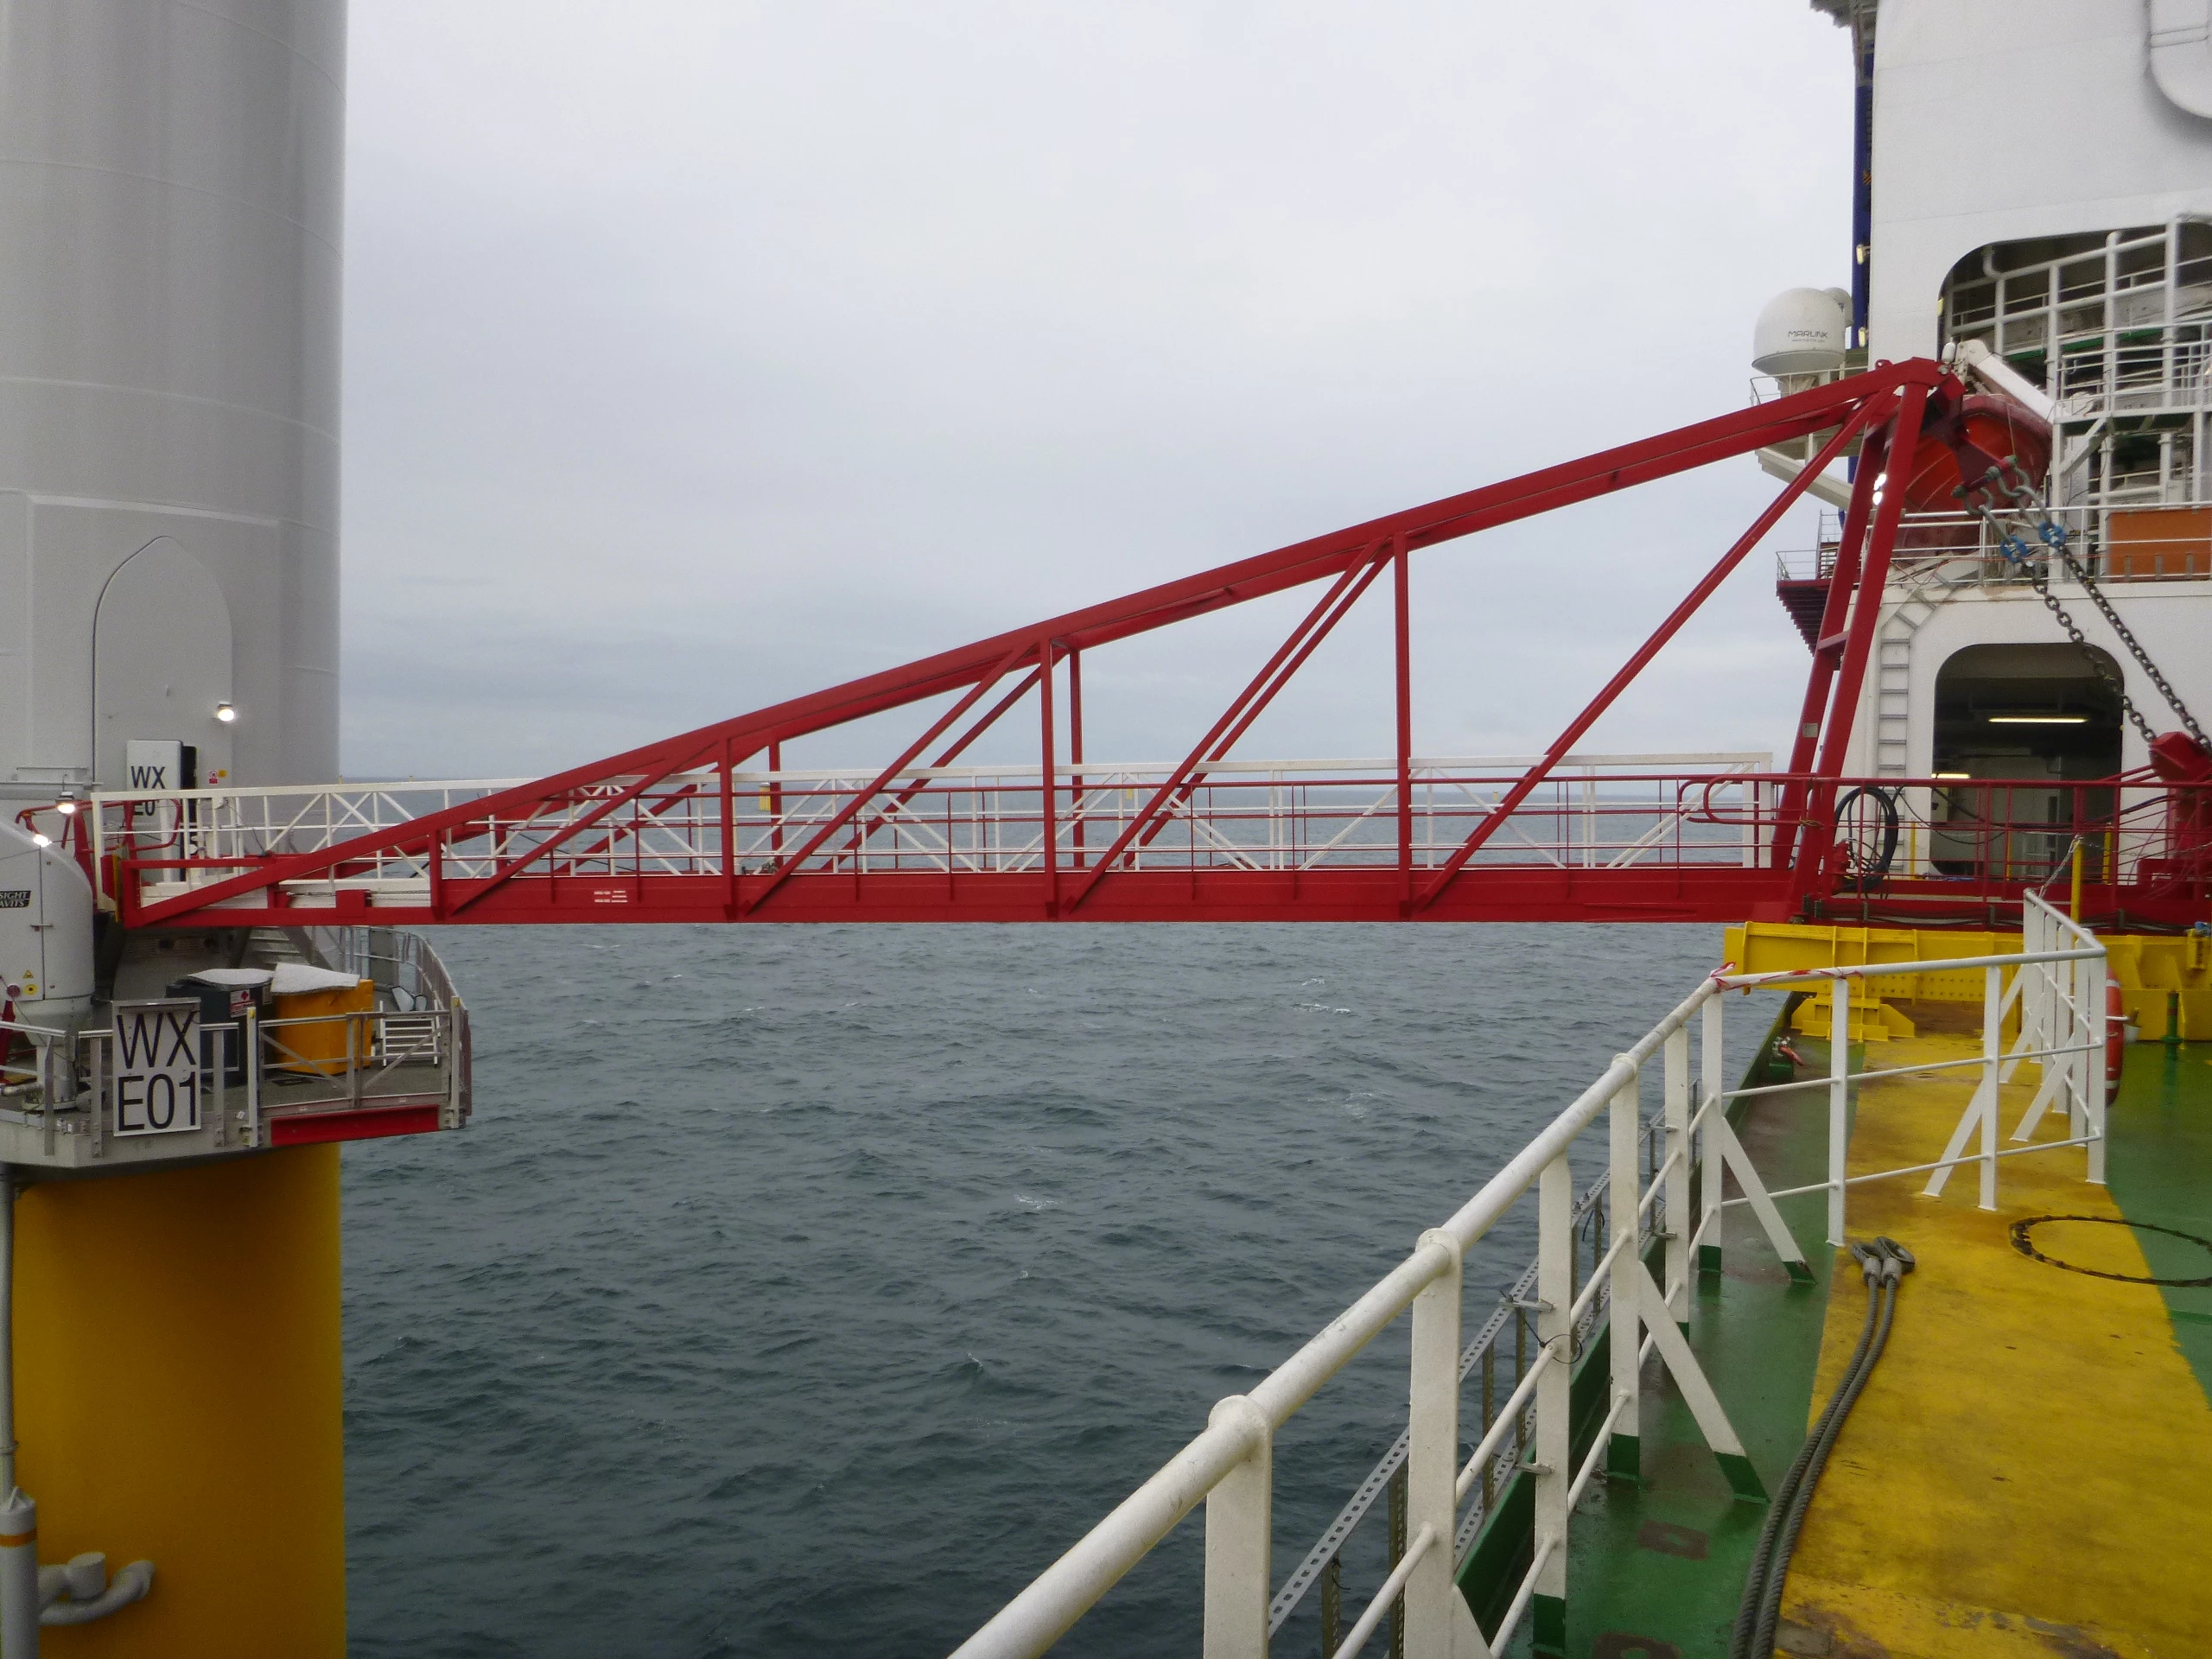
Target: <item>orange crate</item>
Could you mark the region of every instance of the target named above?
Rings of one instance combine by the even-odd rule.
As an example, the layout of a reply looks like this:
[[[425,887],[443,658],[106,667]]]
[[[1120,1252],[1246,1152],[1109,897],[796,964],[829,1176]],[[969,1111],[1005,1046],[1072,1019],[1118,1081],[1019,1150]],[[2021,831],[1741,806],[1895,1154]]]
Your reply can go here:
[[[266,1033],[270,1044],[270,1069],[296,1073],[335,1076],[347,1071],[348,1027],[350,1023],[355,1065],[366,1064],[373,1041],[373,1020],[365,1017],[349,1020],[329,1017],[341,1014],[372,1015],[375,1007],[375,987],[372,980],[361,979],[355,986],[278,995],[273,999],[273,1018],[279,1020],[314,1019],[320,1024],[282,1026]]]

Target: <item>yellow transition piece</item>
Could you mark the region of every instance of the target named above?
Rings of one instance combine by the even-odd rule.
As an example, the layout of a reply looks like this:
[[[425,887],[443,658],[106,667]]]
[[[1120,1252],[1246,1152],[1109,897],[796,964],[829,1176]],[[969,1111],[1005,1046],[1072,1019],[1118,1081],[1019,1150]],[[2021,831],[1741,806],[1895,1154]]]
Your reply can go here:
[[[1839,1439],[1792,1564],[1783,1618],[1826,1635],[1831,1659],[2175,1659],[2211,1653],[2212,1408],[2177,1346],[2159,1290],[2038,1263],[2012,1248],[2011,1223],[2046,1215],[2120,1218],[2107,1189],[2086,1183],[2083,1151],[2071,1148],[2001,1160],[1996,1212],[1977,1209],[1979,1166],[1958,1166],[1940,1198],[1923,1197],[1925,1173],[1850,1188],[1847,1236],[1892,1236],[1915,1251],[1921,1265],[1904,1283],[1890,1344]],[[1848,1164],[1853,1175],[1936,1160],[1968,1102],[1974,1071],[1878,1080],[1860,1086]],[[2087,1268],[2143,1276],[2150,1271],[2129,1229],[2082,1220],[2037,1226],[2037,1248]],[[1866,1301],[1855,1262],[1838,1255],[1812,1414],[1830,1398],[1860,1332]],[[1879,1053],[1879,1066],[1921,1064],[1979,1052],[1979,1036],[1932,1035],[1892,1042]],[[2003,1146],[2028,1106],[2037,1077],[2029,1063],[2001,1092]],[[2064,1139],[2064,1117],[2047,1116],[2037,1139]]]
[[[88,1549],[105,1552],[111,1573],[134,1559],[151,1559],[156,1573],[148,1598],[92,1624],[43,1630],[41,1651],[55,1659],[130,1655],[168,1659],[343,1659],[346,1643],[338,1147],[292,1147],[174,1172],[36,1184],[16,1200],[16,1336],[20,1483],[38,1504],[41,1560],[55,1564]]]

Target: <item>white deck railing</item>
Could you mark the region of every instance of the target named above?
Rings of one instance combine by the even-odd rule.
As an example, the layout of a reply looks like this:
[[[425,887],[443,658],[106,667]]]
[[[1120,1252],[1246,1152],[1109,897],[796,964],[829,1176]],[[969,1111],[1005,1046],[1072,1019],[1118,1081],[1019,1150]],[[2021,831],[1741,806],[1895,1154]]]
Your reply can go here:
[[[1274,1433],[1364,1346],[1410,1309],[1412,1325],[1404,1520],[1406,1548],[1332,1658],[1351,1659],[1397,1604],[1411,1659],[1469,1659],[1503,1649],[1532,1605],[1541,1630],[1563,1618],[1573,1503],[1598,1470],[1634,1467],[1643,1362],[1655,1349],[1738,1496],[1763,1499],[1760,1484],[1716,1394],[1677,1326],[1688,1321],[1692,1263],[1715,1268],[1726,1169],[1777,1250],[1796,1278],[1812,1275],[1766,1188],[1728,1125],[1727,1103],[1769,1090],[1723,1087],[1724,990],[1836,985],[1829,1077],[1827,1179],[1796,1192],[1826,1192],[1830,1241],[1841,1243],[1850,1185],[1925,1169],[1940,1178],[1960,1161],[1980,1163],[1983,1207],[1996,1205],[1998,1087],[2019,1064],[2037,1061],[2043,1082],[2014,1138],[2025,1139],[2054,1102],[2069,1111],[2072,1134],[2018,1151],[2086,1147],[2090,1181],[2102,1179],[2103,1095],[2092,1058],[2103,1049],[2105,950],[2088,932],[2032,897],[2024,902],[2025,950],[2005,955],[1707,979],[1558,1115],[1448,1220],[1421,1235],[1414,1253],[1250,1391],[1217,1402],[1205,1429],[957,1649],[957,1659],[1021,1659],[1043,1653],[1196,1506],[1205,1504],[1204,1648],[1207,1659],[1262,1659],[1271,1634],[1273,1446]],[[1459,1459],[1462,1280],[1465,1257],[1532,1186],[1538,1191],[1537,1352],[1470,1459]],[[1984,982],[1982,1054],[1974,1059],[1852,1073],[1848,1025],[1854,983],[1897,975],[1979,974]],[[1932,1163],[1852,1178],[1846,1165],[1848,1089],[1867,1078],[1978,1066],[1981,1079],[1951,1145]],[[1533,1557],[1498,1627],[1484,1637],[1455,1583],[1471,1536],[1459,1514],[1508,1440],[1525,1436],[1535,1455],[1520,1467],[1535,1479]],[[1611,1341],[1610,1409],[1579,1467],[1570,1458],[1570,1380],[1578,1322],[1602,1305]],[[1601,1116],[1607,1122],[1608,1245],[1577,1294],[1571,1147]],[[1661,1154],[1647,1179],[1640,1158],[1642,1074],[1655,1057],[1662,1062]],[[1648,1214],[1662,1270],[1654,1278],[1643,1246]],[[2000,1034],[2017,1005],[2021,1034],[2007,1054]],[[1691,1169],[1700,1190],[1692,1229]]]

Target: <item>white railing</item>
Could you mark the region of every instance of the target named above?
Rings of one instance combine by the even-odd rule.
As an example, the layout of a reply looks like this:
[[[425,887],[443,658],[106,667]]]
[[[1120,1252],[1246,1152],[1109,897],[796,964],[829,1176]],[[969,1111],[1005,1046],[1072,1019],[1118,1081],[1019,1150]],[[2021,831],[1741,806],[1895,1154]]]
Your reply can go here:
[[[2066,1105],[2075,1133],[2020,1151],[2086,1146],[2091,1181],[2102,1178],[2103,1099],[2090,1059],[2103,1046],[2105,951],[2087,931],[2032,898],[2025,903],[2026,950],[2007,955],[1753,976],[1715,973],[1623,1055],[1442,1225],[1422,1233],[1412,1255],[1251,1390],[1218,1402],[1203,1431],[960,1647],[957,1659],[1014,1659],[1043,1653],[1196,1506],[1205,1504],[1204,1641],[1207,1659],[1262,1659],[1287,1602],[1272,1589],[1274,1436],[1323,1385],[1402,1314],[1412,1313],[1408,1421],[1403,1451],[1405,1549],[1331,1659],[1350,1659],[1395,1606],[1413,1659],[1465,1659],[1503,1649],[1533,1606],[1540,1636],[1563,1631],[1570,1518],[1575,1501],[1596,1471],[1633,1472],[1644,1360],[1656,1350],[1738,1495],[1763,1499],[1761,1483],[1684,1336],[1692,1263],[1717,1270],[1723,1203],[1747,1205],[1796,1279],[1811,1277],[1802,1253],[1728,1122],[1730,1101],[1808,1084],[1723,1088],[1725,989],[1831,984],[1837,992],[1828,1084],[1828,1179],[1803,1191],[1827,1192],[1831,1242],[1841,1243],[1848,1187],[1862,1181],[1980,1161],[1984,1205],[1996,1204],[1998,1086],[2016,1065],[2036,1060],[2044,1082],[2015,1138],[2025,1138],[2054,1100]],[[1536,1354],[1468,1459],[1459,1459],[1462,1283],[1465,1255],[1532,1186],[1537,1190]],[[1888,976],[1980,975],[1986,1026],[1979,1059],[1853,1074],[1849,1069],[1852,986]],[[1847,1169],[1847,1104],[1854,1082],[1958,1066],[1980,1067],[1981,1082],[1950,1147],[1935,1163],[1853,1178]],[[1535,1482],[1532,1557],[1497,1627],[1484,1637],[1455,1582],[1471,1535],[1459,1514],[1510,1439],[1534,1449],[1522,1470]],[[1607,1122],[1607,1247],[1577,1293],[1571,1148],[1601,1116]],[[1570,1382],[1578,1323],[1602,1306],[1610,1351],[1610,1409],[1580,1465],[1570,1458]],[[1656,1168],[1647,1179],[1640,1165],[1642,1073],[1656,1056],[1663,1074]],[[2020,1041],[2001,1052],[2002,1027],[2014,1005],[2022,1010]],[[1643,1246],[1648,1214],[1662,1268],[1654,1277]],[[1312,1554],[1300,1567],[1298,1592],[1318,1570]],[[1723,1201],[1723,1166],[1744,1195]],[[1697,1169],[1696,1227],[1690,1228],[1692,1168]],[[1341,1545],[1344,1516],[1321,1548]],[[1694,1082],[1692,1026],[1700,1032]]]
[[[404,929],[318,925],[303,929],[314,962],[373,982],[379,990],[393,996],[395,1008],[403,1014],[449,1008],[460,1001],[443,963],[423,934]]]
[[[2048,516],[2066,531],[2075,558],[2102,584],[2202,580],[2212,574],[2212,550],[2203,527],[2212,500],[2176,495],[2152,470],[2137,484],[2120,478],[2100,479],[2094,501],[2052,508]],[[2027,564],[2004,556],[1986,520],[1966,512],[1911,512],[1904,515],[1896,543],[1889,582],[1892,590],[1936,584],[1952,590],[2025,591],[2033,575],[2044,577],[2063,594],[2081,591],[2062,563],[2038,545]],[[1833,574],[1837,543],[1834,520],[1824,518],[1820,544],[1777,551],[1777,582],[1827,581]]]
[[[866,807],[808,856],[804,868],[857,873],[1004,874],[1041,870],[1046,859],[1041,772],[1033,762],[998,766],[909,766],[872,796],[873,771],[849,768],[734,772],[726,814],[720,775],[710,767],[666,777],[575,834],[638,780],[617,777],[472,823],[442,841],[435,862],[441,880],[484,880],[552,841],[561,844],[538,871],[607,876],[750,875],[779,869],[861,798]],[[1516,810],[1476,860],[1562,868],[1757,866],[1770,842],[1777,794],[1765,753],[1638,755],[1569,754]],[[1287,872],[1395,866],[1401,826],[1395,760],[1213,761],[1179,788],[1116,862],[1121,869],[1230,868]],[[274,856],[318,852],[361,835],[497,793],[505,784],[406,784],[96,793],[89,815],[94,868],[105,882],[111,852],[145,863],[141,896],[151,903],[232,876]],[[1090,868],[1180,772],[1174,763],[1084,761],[1054,766],[1050,834],[1058,869]],[[1416,868],[1439,868],[1490,814],[1535,757],[1416,759],[1410,763],[1412,859]],[[336,879],[284,883],[288,900],[308,908],[358,891],[375,903],[423,904],[430,893],[432,859],[418,852],[372,855]]]
[[[371,981],[392,1006],[304,1016],[266,1017],[257,1008],[235,1021],[194,1022],[202,1060],[196,1085],[210,1141],[216,1147],[264,1146],[276,1122],[331,1113],[435,1105],[446,1127],[458,1127],[473,1110],[470,1017],[435,951],[419,933],[385,928],[315,927],[294,934],[309,961]],[[51,1158],[62,1138],[82,1136],[89,1155],[101,1158],[118,1130],[117,1033],[112,1028],[50,1027],[17,1020],[0,1022],[0,1122],[40,1131],[40,1152]]]
[[[448,1127],[456,1126],[469,1112],[467,1012],[457,1004],[406,1014],[385,1009],[276,1019],[251,1014],[237,1022],[193,1022],[201,1052],[195,1112],[213,1148],[268,1146],[271,1126],[283,1120],[404,1106],[436,1106]],[[115,1139],[133,1134],[118,1096],[117,1032],[110,1027],[73,1031],[0,1020],[0,1046],[14,1057],[0,1065],[0,1122],[41,1132],[46,1158],[54,1158],[60,1141],[81,1137],[89,1157],[101,1159]],[[428,1079],[400,1070],[426,1065],[442,1069]]]
[[[2105,1097],[2097,1070],[2105,1045],[2107,953],[2094,936],[2032,893],[2023,899],[2024,951],[2005,956],[1886,963],[1727,977],[1726,983],[1738,988],[1827,986],[1834,989],[1827,1090],[1829,1124],[1826,1181],[1769,1193],[1770,1199],[1821,1192],[1827,1196],[1827,1241],[1842,1245],[1849,1186],[1907,1174],[1929,1173],[1928,1195],[1940,1195],[1953,1168],[1967,1161],[1980,1165],[1980,1208],[1997,1209],[2000,1158],[2078,1146],[2086,1149],[2086,1180],[2101,1185],[2104,1179]],[[1852,1071],[1849,1063],[1853,985],[1896,977],[1917,979],[1963,973],[1977,974],[1982,982],[1981,1053],[1979,1058]],[[1976,1088],[1942,1157],[1925,1163],[1854,1176],[1847,1175],[1848,1091],[1854,1085],[1886,1077],[1964,1071],[1976,1072]],[[2033,1059],[2040,1067],[2040,1088],[2012,1139],[2027,1142],[2051,1105],[2063,1103],[2069,1117],[2069,1138],[1999,1151],[1998,1142],[1999,1090],[2021,1064]],[[1802,1084],[1789,1084],[1730,1090],[1731,1100],[1802,1088]],[[2009,1051],[2003,1046],[2003,1027],[2017,1008],[2020,1017],[2016,1038]]]

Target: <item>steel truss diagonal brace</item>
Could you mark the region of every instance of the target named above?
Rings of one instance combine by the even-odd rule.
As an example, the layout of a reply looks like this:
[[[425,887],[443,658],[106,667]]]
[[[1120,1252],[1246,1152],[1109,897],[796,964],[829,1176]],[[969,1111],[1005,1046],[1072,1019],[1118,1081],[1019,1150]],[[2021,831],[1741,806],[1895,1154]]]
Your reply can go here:
[[[2045,1114],[2067,1091],[2069,1081],[2067,1064],[2054,1058],[2044,1060],[2041,1084],[2036,1095],[2010,1138],[2014,1143],[2029,1142]]]
[[[1979,1081],[1967,1106],[1923,1191],[1923,1196],[1934,1198],[1942,1196],[1953,1170],[1960,1162],[1973,1161],[1964,1156],[1966,1147],[1986,1118],[1993,1117],[1998,1109],[1986,1080]]]
[[[1728,1172],[1735,1177],[1746,1201],[1795,1283],[1810,1284],[1815,1281],[1806,1259],[1724,1113],[1716,1109],[1707,1114],[1702,1132],[1712,1138]]]
[[[1800,499],[1810,485],[1863,429],[1889,411],[1892,399],[1874,397],[1853,410],[1820,452],[1778,494],[1638,650],[1560,734],[1541,760],[1517,781],[1460,845],[1414,902],[1417,910],[1431,906],[1453,881],[1470,860],[1503,825],[1613,702]]]
[[[1643,1305],[1661,1312],[1645,1325],[1700,1431],[1716,1457],[1734,1495],[1742,1500],[1765,1501],[1767,1492],[1688,1342],[1671,1319],[1664,1316],[1665,1299],[1646,1265],[1638,1258],[1634,1268],[1637,1292]]]
[[[1992,1081],[1999,1085],[2008,1080],[2035,1036],[2029,1022],[2024,1020],[2010,1053],[1993,1078],[1985,1069],[1938,1164],[1923,1189],[1923,1197],[1941,1197],[1955,1166],[1967,1160],[1962,1156],[1969,1141],[1987,1119],[1993,1134],[1999,1102]],[[2024,1140],[2031,1127],[2042,1115],[2045,1097],[2063,1077],[2062,1069],[2047,1065],[2042,1090],[2015,1138]],[[2001,1024],[2018,1001],[2027,981],[2026,972],[2016,973],[1997,1007],[1996,1020]]]

